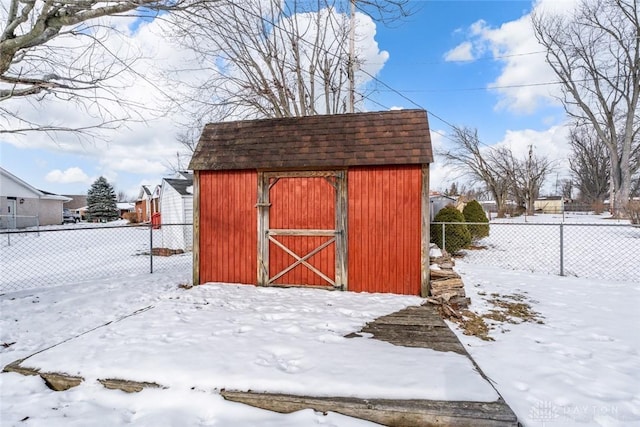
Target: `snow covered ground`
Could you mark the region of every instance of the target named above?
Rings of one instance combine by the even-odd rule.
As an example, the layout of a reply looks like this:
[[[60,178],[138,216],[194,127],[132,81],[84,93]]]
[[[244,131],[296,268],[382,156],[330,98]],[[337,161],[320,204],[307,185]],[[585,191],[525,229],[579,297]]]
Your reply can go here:
[[[1,299],[0,342],[7,344],[0,353],[0,360],[3,365],[44,349],[21,364],[51,372],[62,372],[85,377],[85,382],[79,388],[54,395],[35,380],[14,374],[0,374],[3,425],[10,425],[26,418],[35,425],[51,425],[51,418],[74,419],[82,426],[88,421],[101,425],[105,416],[139,425],[158,425],[157,400],[192,402],[185,409],[176,403],[165,409],[168,419],[176,419],[175,411],[186,411],[194,405],[203,404],[195,413],[200,417],[188,425],[210,425],[233,416],[236,406],[221,401],[215,392],[221,388],[324,396],[350,396],[372,398],[421,398],[439,400],[495,401],[498,397],[492,386],[477,373],[469,359],[461,355],[424,349],[400,347],[376,340],[344,337],[375,318],[421,302],[420,297],[332,292],[320,290],[259,288],[251,286],[210,284],[186,290],[177,285],[186,281],[184,274],[162,274],[101,282],[81,287],[67,286],[6,294]],[[158,383],[169,388],[165,391],[143,391],[149,402],[137,395],[128,401],[117,392],[100,390],[95,384],[97,378],[115,378]],[[346,417],[321,417],[310,410],[296,415],[282,416],[282,426],[291,418],[299,425],[314,425],[321,422],[359,426]],[[267,425],[276,416],[264,411],[265,424],[257,423],[254,410],[252,425]],[[219,413],[212,413],[204,396],[217,403]],[[114,401],[123,406],[109,410]]]
[[[69,284],[81,285],[97,280],[112,277],[116,274],[120,276],[136,275],[150,271],[150,261],[149,257],[151,236],[152,231],[154,247],[162,247],[164,235],[179,231],[179,226],[166,226],[157,230],[150,230],[148,226],[128,226],[126,221],[119,220],[104,224],[85,223],[57,226],[49,226],[26,230],[22,232],[0,233],[0,255],[3,265],[3,273],[0,277],[0,292]],[[154,257],[154,272],[167,271],[182,267],[187,268],[191,265],[191,253],[167,257]]]
[[[640,226],[631,226],[628,220],[611,220],[609,214],[597,215],[567,213],[565,214],[542,214],[502,219],[492,219],[489,236],[479,241],[477,245],[486,246],[488,250],[468,250],[466,259],[475,264],[488,265],[509,269],[560,274],[561,264],[561,249],[564,275],[589,278],[603,278],[626,281],[640,282]],[[560,238],[562,233],[562,246]]]
[[[480,382],[468,384],[460,378],[476,378],[472,375],[449,375],[449,365],[468,373],[469,366],[460,358],[417,349],[404,349],[371,340],[341,338],[373,318],[419,302],[419,298],[292,289],[284,290],[222,285],[209,285],[188,290],[177,287],[190,281],[190,267],[182,266],[157,274],[123,275],[115,261],[101,280],[0,294],[0,364],[4,365],[52,346],[56,346],[28,360],[48,368],[82,373],[88,378],[82,385],[64,392],[51,392],[40,379],[11,373],[0,374],[0,425],[75,426],[131,425],[144,426],[365,426],[373,424],[332,413],[325,415],[308,410],[284,416],[225,401],[214,391],[223,384],[302,393],[313,388],[327,394],[360,395],[364,390],[377,396],[492,399],[492,391]],[[521,295],[543,318],[544,323],[496,324],[491,334],[495,342],[464,335],[454,327],[466,347],[526,427],[561,426],[640,427],[640,280],[619,281],[558,276],[497,267],[470,257],[457,263],[476,312],[487,312],[491,295]],[[160,382],[170,388],[130,394],[104,389],[93,378],[116,377]],[[358,365],[379,367],[357,379]],[[500,258],[499,247],[490,246],[483,252]],[[55,262],[58,269],[71,268],[64,258]],[[592,222],[594,217],[576,216],[574,221]],[[526,221],[548,221],[550,216],[537,216]],[[348,386],[353,379],[362,382],[361,387]],[[213,377],[203,376],[203,370],[217,372]],[[640,267],[637,263],[627,268],[633,273]],[[47,252],[46,248],[38,248],[34,255]],[[195,380],[203,387],[190,389]],[[12,261],[2,258],[3,268]],[[396,366],[386,367],[392,357]]]
[[[482,341],[474,337],[463,335],[458,328],[454,329],[473,357],[526,426],[640,426],[640,283],[607,281],[553,276],[512,271],[458,261],[456,268],[462,275],[474,311],[485,312],[492,308],[487,301],[494,295],[522,295],[532,308],[544,317],[543,323],[499,324],[491,334],[495,341]]]

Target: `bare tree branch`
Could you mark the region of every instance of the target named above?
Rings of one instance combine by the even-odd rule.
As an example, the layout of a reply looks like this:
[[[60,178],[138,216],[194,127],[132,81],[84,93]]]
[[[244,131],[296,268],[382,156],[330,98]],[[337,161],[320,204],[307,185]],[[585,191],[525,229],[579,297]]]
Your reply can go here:
[[[581,200],[588,203],[592,203],[598,201],[602,202],[607,195],[609,190],[610,170],[610,158],[606,147],[598,139],[593,130],[586,126],[581,126],[577,125],[570,133],[570,144],[572,153],[569,159],[571,172],[579,192],[579,196]]]
[[[638,133],[640,122],[638,107],[640,96],[640,18],[638,1],[632,0],[584,0],[571,17],[545,14],[534,14],[532,20],[537,39],[547,49],[547,61],[563,84],[563,103],[568,114],[580,122],[588,123],[597,136],[600,143],[607,148],[611,166],[611,179],[615,193],[611,199],[615,201],[614,209],[618,215],[623,211],[629,200],[633,170],[638,168],[636,153],[640,144]]]
[[[438,154],[444,158],[447,163],[466,175],[470,179],[472,183],[479,183],[483,184],[493,197],[496,203],[499,217],[504,217],[506,208],[506,200],[509,188],[508,181],[505,176],[501,173],[492,160],[490,153],[491,148],[487,147],[486,153],[481,150],[480,143],[476,129],[454,127],[451,139],[454,145],[452,149],[438,152]]]
[[[502,147],[492,150],[490,157],[491,161],[502,176],[507,178],[509,191],[516,200],[518,206],[524,206],[529,215],[533,215],[535,211],[534,207],[535,201],[539,196],[541,187],[542,187],[547,176],[554,169],[554,163],[546,156],[539,156],[533,153],[533,146],[529,146],[529,152],[525,159],[521,159],[515,158],[512,151],[506,147]]]
[[[117,123],[143,119],[139,113],[141,106],[130,100],[121,99],[115,91],[123,86],[117,79],[125,73],[131,74],[130,83],[135,79],[146,79],[134,71],[132,66],[143,56],[144,52],[112,52],[105,41],[110,37],[119,35],[117,30],[103,20],[108,17],[154,17],[162,10],[183,10],[193,4],[208,1],[206,0],[6,0],[0,5],[0,103],[11,106],[0,108],[0,133],[47,132],[82,132],[86,130],[85,126],[74,128],[69,125],[35,121],[18,112],[14,105],[16,100],[25,99],[37,106],[47,99],[59,99],[72,101],[91,115],[94,123],[89,127],[102,128],[111,128]],[[128,108],[128,112],[120,115],[102,106],[104,100]]]

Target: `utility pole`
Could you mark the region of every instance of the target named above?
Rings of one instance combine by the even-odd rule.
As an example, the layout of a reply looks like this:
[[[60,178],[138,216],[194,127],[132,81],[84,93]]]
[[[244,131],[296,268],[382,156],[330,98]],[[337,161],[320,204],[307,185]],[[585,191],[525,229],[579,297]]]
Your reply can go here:
[[[355,24],[356,0],[350,0],[350,23],[349,46],[348,71],[347,69],[349,84],[349,92],[348,113],[354,113],[355,95]]]

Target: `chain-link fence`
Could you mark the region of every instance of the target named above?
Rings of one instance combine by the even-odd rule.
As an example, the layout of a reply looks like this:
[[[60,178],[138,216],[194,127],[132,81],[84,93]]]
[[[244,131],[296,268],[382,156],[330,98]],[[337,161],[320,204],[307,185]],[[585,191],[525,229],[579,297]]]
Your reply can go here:
[[[147,225],[100,225],[82,223],[67,226],[37,227],[20,230],[0,230],[0,292],[77,283],[107,278],[180,269],[190,271],[192,263],[193,228],[191,224],[163,224],[158,227]],[[458,230],[462,223],[433,223],[431,228],[432,240],[449,249],[453,243],[468,262],[518,270],[584,277],[640,282],[640,226],[625,224],[580,224],[496,223],[463,224],[467,230],[473,226],[488,226],[488,236],[471,240]]]
[[[431,229],[432,241],[445,248],[464,256],[465,261],[504,268],[589,278],[597,278],[636,282],[640,282],[640,226],[620,223],[604,224],[557,223],[553,224],[533,223],[480,223],[432,223]],[[464,231],[475,226],[487,227],[488,236],[474,239]]]
[[[39,216],[11,215],[0,215],[0,230],[12,230],[25,228],[30,227],[39,227]]]
[[[192,263],[192,224],[164,224],[154,227],[150,225],[100,225],[84,223],[67,226],[42,227],[29,229],[0,231],[0,258],[2,274],[0,274],[0,292],[77,283],[100,279],[181,269],[190,271]]]

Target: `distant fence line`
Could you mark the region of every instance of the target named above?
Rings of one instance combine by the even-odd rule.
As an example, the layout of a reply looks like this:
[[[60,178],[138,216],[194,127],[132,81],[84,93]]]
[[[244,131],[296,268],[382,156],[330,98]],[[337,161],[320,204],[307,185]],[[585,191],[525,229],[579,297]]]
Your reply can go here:
[[[136,225],[110,225],[98,226],[94,224],[83,223],[61,228],[40,227],[21,230],[0,230],[0,258],[2,262],[2,273],[0,277],[0,292],[78,283],[118,276],[185,269],[190,272],[192,263],[192,224],[163,224],[159,227],[150,224]]]
[[[640,225],[622,224],[540,223],[511,223],[490,222],[489,227],[489,236],[478,239],[459,251],[465,261],[476,264],[480,264],[512,269],[580,277],[640,282]],[[445,241],[443,246],[447,247],[446,239],[456,239],[456,233],[447,233],[447,227],[459,226],[463,223],[448,222],[446,223],[432,223],[432,232],[442,233],[439,241]],[[464,223],[467,227],[471,225],[487,225],[487,223]]]
[[[15,215],[0,215],[0,230],[10,230],[21,229],[29,227],[39,227],[39,216]]]
[[[44,227],[22,230],[0,231],[0,259],[3,267],[0,276],[0,293],[33,288],[71,284],[135,274],[182,270],[190,272],[192,264],[193,224],[162,224],[159,228],[149,224],[139,225],[103,226],[81,223],[65,227],[48,228]],[[460,250],[466,262],[508,269],[590,278],[640,282],[640,226],[627,224],[511,223],[490,222],[488,236],[475,241],[468,247]],[[444,240],[451,238],[446,229],[462,223],[432,223],[432,233],[445,233]],[[470,225],[487,223],[464,223]]]

